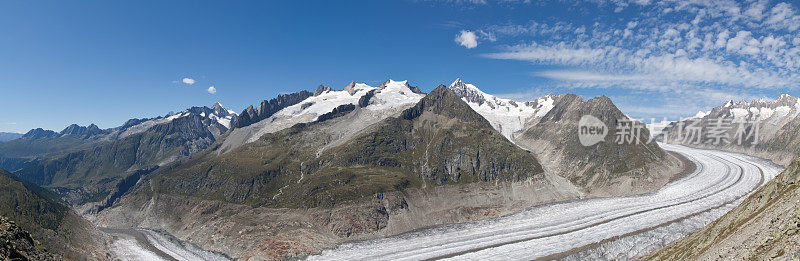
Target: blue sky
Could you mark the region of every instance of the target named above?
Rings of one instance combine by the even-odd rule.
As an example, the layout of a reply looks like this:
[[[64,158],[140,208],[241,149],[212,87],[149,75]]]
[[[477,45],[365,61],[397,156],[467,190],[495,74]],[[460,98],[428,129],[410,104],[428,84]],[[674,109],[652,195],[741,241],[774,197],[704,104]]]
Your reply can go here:
[[[283,93],[314,89],[320,83],[340,89],[352,80],[376,85],[386,79],[406,80],[426,91],[459,77],[489,93],[524,101],[551,93],[573,92],[588,98],[605,93],[625,112],[637,118],[689,116],[730,99],[773,98],[782,93],[796,94],[800,61],[800,17],[797,4],[774,1],[652,1],[640,0],[546,1],[471,1],[120,1],[0,1],[0,101],[5,109],[0,118],[0,131],[24,132],[35,127],[59,130],[72,123],[84,125],[94,123],[103,128],[116,127],[129,118],[153,117],[193,106],[210,105],[217,101],[236,111]],[[194,79],[194,84],[183,84],[182,78]],[[212,94],[207,91],[212,85],[217,91]]]

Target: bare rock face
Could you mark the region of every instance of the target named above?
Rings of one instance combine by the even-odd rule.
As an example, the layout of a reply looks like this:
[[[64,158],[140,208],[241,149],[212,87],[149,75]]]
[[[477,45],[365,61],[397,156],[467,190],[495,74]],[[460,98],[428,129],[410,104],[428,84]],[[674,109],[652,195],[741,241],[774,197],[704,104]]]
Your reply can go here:
[[[352,81],[342,90],[347,92],[351,95],[353,95],[355,93],[355,89],[354,88],[356,84],[355,81]]]
[[[469,87],[459,79],[455,79],[457,80],[452,84],[450,88],[455,92],[457,96],[462,97],[469,102],[473,102],[479,104],[477,105],[482,105],[485,101],[485,97],[476,91]]]
[[[278,95],[276,98],[262,101],[257,111],[251,106],[244,110],[239,116],[237,120],[233,121],[232,128],[241,128],[252,124],[267,118],[284,108],[297,104],[309,97],[313,95],[319,95],[315,93],[313,94],[307,91],[302,91],[294,93]],[[317,90],[321,93],[320,89]]]
[[[330,87],[322,85],[319,85],[315,91],[313,95],[313,96],[317,96],[323,93],[324,92],[333,90]]]
[[[585,101],[580,97],[573,94],[562,94],[555,97],[553,109],[543,116],[530,122],[521,132],[513,136],[517,144],[532,151],[544,162],[550,162],[549,167],[554,171],[561,174],[577,186],[581,188],[590,196],[615,196],[642,193],[661,187],[681,170],[680,160],[665,152],[654,142],[649,142],[649,132],[642,128],[637,139],[620,144],[616,139],[618,124],[628,118],[605,96],[595,98]],[[596,117],[608,128],[603,141],[591,146],[581,145],[578,134],[578,123],[585,114]]]

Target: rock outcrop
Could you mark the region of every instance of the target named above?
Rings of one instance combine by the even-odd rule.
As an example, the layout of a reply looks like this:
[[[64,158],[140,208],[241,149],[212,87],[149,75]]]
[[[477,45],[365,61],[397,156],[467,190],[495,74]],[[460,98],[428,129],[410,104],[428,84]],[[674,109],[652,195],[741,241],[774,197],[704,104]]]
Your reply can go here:
[[[252,124],[267,118],[271,116],[282,109],[296,104],[315,94],[313,94],[307,91],[301,91],[295,93],[278,95],[277,97],[269,100],[264,100],[257,111],[251,106],[246,109],[239,115],[238,120],[234,121],[233,128],[241,128]]]

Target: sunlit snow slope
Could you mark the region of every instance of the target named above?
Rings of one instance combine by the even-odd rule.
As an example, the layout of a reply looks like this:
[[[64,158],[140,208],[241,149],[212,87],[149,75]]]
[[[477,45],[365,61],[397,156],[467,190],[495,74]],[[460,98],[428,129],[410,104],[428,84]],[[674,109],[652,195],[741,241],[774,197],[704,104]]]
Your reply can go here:
[[[698,166],[694,172],[669,184],[655,192],[638,196],[582,200],[536,207],[507,217],[429,229],[388,238],[346,244],[317,256],[310,256],[309,260],[414,260],[431,259],[478,260],[527,260],[564,254],[618,237],[629,238],[635,235],[650,237],[663,237],[658,240],[648,240],[657,247],[676,239],[667,233],[658,232],[668,226],[689,226],[695,230],[703,225],[689,222],[705,215],[718,215],[719,208],[727,208],[778,174],[782,168],[764,160],[740,154],[717,151],[696,149],[673,145],[660,144],[665,149],[683,154]],[[634,253],[634,257],[646,253]],[[704,219],[706,223],[712,219]]]

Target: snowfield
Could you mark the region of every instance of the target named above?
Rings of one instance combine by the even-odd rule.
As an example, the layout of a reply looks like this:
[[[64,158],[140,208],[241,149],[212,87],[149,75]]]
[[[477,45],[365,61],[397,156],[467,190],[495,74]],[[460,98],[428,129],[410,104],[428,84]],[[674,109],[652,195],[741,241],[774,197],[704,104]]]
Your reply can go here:
[[[700,228],[739,204],[742,199],[781,172],[783,168],[766,160],[735,153],[696,149],[676,145],[660,144],[664,149],[681,153],[697,165],[695,172],[670,183],[658,191],[637,196],[580,200],[538,206],[516,214],[500,218],[433,228],[409,233],[393,237],[345,244],[316,256],[310,256],[308,260],[412,260],[435,259],[470,260],[529,260],[539,258],[562,258],[578,260],[589,258],[612,259],[631,259],[663,246]]]

